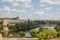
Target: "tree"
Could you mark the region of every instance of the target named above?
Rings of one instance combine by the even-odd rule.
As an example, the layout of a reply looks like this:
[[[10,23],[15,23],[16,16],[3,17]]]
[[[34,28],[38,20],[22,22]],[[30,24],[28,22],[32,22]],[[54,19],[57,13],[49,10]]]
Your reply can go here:
[[[9,29],[10,31],[14,31],[17,30],[16,26],[10,26]]]
[[[19,33],[21,37],[25,37],[25,32],[21,31]]]
[[[57,36],[60,36],[60,26],[58,24],[55,28],[55,29],[58,33]]]
[[[55,28],[56,31],[59,32],[60,32],[60,26],[58,24]]]
[[[36,29],[32,29],[31,31],[30,29],[30,33],[32,37],[36,37],[36,35],[38,31]]]
[[[40,27],[39,32],[41,32],[45,29],[43,27]]]

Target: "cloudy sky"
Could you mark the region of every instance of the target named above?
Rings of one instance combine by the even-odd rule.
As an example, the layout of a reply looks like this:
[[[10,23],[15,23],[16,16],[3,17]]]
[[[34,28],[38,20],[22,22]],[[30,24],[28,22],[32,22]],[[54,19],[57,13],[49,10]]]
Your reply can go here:
[[[18,16],[22,19],[26,19],[39,20],[60,20],[60,0],[0,0],[0,18],[3,17],[17,17]]]

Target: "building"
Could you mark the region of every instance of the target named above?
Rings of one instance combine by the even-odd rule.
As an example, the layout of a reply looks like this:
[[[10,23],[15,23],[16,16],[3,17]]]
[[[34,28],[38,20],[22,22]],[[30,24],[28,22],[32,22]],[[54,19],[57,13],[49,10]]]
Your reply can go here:
[[[18,17],[14,18],[0,18],[0,22],[2,22],[3,32],[4,30],[4,36],[8,36],[7,35],[9,31],[9,28],[7,28],[11,25],[15,25],[16,23],[25,22],[25,20],[18,19],[20,18]]]

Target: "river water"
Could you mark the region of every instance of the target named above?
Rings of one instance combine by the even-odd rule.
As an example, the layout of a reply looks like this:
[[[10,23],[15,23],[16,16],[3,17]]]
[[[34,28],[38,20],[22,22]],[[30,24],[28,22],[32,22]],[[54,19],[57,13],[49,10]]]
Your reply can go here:
[[[53,30],[56,26],[56,24],[41,24],[39,25],[45,28],[52,29]],[[26,33],[26,37],[31,37],[30,32],[28,31],[26,31],[25,35]],[[36,30],[38,31],[40,27],[37,27]]]

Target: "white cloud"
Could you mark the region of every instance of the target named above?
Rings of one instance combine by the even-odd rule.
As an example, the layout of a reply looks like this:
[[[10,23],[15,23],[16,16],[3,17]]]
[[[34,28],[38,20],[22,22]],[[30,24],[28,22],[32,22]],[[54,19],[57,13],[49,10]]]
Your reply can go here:
[[[25,8],[31,7],[33,6],[27,3],[24,4],[22,4],[22,7],[27,7]]]
[[[6,11],[9,12],[7,11],[13,12],[11,11],[18,12],[26,12],[26,10],[22,10],[12,9],[10,7],[6,6],[4,8],[0,8],[0,12],[2,11]]]
[[[33,14],[42,15],[46,13],[42,10],[39,10],[37,11]]]
[[[60,1],[58,0],[40,0],[40,3],[44,3],[55,4],[60,4]]]
[[[11,11],[18,11],[15,9],[11,9]]]
[[[39,5],[45,7],[47,5],[41,4]]]
[[[31,0],[2,0],[2,2],[7,3],[9,3],[14,6],[22,6],[20,7],[28,8],[32,7],[31,2]],[[21,3],[22,3],[22,4],[21,5]]]
[[[12,6],[19,6],[20,4],[15,2],[11,3],[14,5]]]
[[[51,10],[53,8],[51,7],[47,7],[43,10]]]
[[[12,0],[2,0],[2,2],[6,2],[11,3],[14,1]]]
[[[31,2],[31,0],[14,0],[17,2],[22,2],[22,4],[20,6],[27,8],[29,8],[33,6],[30,4]]]
[[[21,10],[11,9],[11,11],[18,12],[26,12],[26,10]]]
[[[19,3],[14,1],[15,0],[2,0],[3,1],[1,2],[10,3],[14,6],[19,6],[20,4]]]
[[[5,7],[1,9],[4,11],[9,11],[11,9],[7,6],[6,5]]]
[[[26,10],[19,10],[16,12],[26,12]]]
[[[17,2],[31,2],[31,0],[14,0]]]

